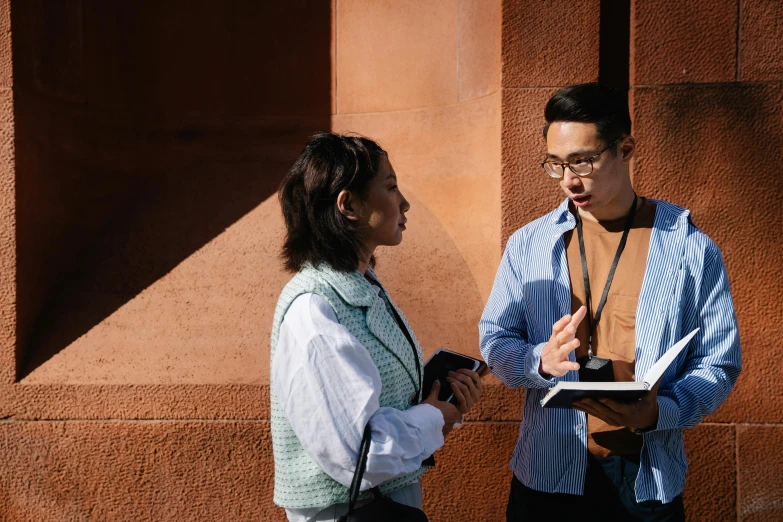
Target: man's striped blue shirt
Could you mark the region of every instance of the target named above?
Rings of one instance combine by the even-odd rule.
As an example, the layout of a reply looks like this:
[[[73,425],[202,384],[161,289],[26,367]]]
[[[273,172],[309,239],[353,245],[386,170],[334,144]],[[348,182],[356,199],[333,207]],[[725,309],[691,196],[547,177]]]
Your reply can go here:
[[[687,466],[682,430],[697,425],[705,415],[711,414],[728,396],[741,370],[740,342],[733,302],[721,253],[713,241],[693,224],[689,211],[667,202],[652,200],[657,205],[636,319],[636,375],[639,380],[669,347],[695,327],[701,330],[663,375],[658,394],[659,418],[657,428],[645,434],[640,467],[635,486],[637,501],[658,500],[667,503],[683,492]],[[511,470],[524,485],[538,491],[583,494],[587,453],[586,414],[575,410],[542,408],[539,401],[559,380],[578,381],[578,373],[574,370],[559,378],[545,379],[538,372],[541,350],[550,337],[553,323],[571,311],[571,291],[563,234],[576,226],[566,200],[554,211],[516,231],[508,241],[486,308],[479,324],[482,355],[495,374],[509,387],[527,387],[521,430],[511,461]]]

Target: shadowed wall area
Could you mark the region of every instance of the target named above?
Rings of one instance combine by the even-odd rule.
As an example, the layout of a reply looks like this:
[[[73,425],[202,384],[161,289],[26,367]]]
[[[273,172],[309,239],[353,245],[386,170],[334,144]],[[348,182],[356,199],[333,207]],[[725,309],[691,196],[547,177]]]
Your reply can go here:
[[[17,336],[19,375],[25,382],[229,382],[257,380],[261,370],[253,324],[271,322],[269,307],[256,307],[250,318],[243,315],[252,294],[270,297],[283,285],[275,261],[280,237],[263,235],[271,213],[258,207],[271,196],[309,134],[329,127],[330,89],[330,7],[328,2],[103,2],[87,0],[67,3],[21,2],[13,4],[17,189],[18,323]],[[199,250],[198,259],[177,270],[173,269]],[[231,227],[230,237],[209,243]]]

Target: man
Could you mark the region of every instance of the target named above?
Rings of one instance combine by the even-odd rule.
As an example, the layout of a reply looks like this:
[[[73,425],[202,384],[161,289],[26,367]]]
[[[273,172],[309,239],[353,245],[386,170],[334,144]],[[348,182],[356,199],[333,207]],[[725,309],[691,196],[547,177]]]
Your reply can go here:
[[[741,358],[736,318],[722,256],[716,245],[694,225],[688,211],[670,203],[637,196],[631,183],[629,167],[635,149],[626,97],[613,88],[593,83],[565,87],[552,96],[545,108],[547,153],[542,172],[557,180],[567,199],[555,210],[517,230],[508,241],[480,326],[481,354],[497,376],[509,387],[527,387],[522,425],[511,463],[513,475],[506,520],[584,520],[586,516],[605,515],[607,520],[684,520],[682,497],[687,466],[682,429],[693,427],[725,401],[741,370]],[[540,401],[557,381],[598,380],[632,381],[641,378],[668,348],[696,327],[699,332],[645,398],[631,404],[586,399],[575,403],[574,409],[541,408]]]

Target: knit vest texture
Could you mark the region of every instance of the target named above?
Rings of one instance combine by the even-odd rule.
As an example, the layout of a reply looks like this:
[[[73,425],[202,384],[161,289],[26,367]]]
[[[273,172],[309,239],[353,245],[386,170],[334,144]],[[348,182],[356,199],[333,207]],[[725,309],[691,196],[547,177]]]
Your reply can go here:
[[[413,351],[406,338],[375,288],[357,271],[345,274],[323,265],[316,268],[309,265],[297,273],[282,291],[275,313],[271,338],[271,358],[274,358],[281,323],[289,307],[298,296],[307,293],[318,294],[331,305],[339,322],[367,349],[380,374],[382,386],[379,399],[380,406],[404,410],[410,408],[410,398],[421,385],[418,381]],[[275,473],[274,502],[281,507],[295,509],[321,507],[348,501],[349,489],[327,475],[308,457],[287,418],[283,407],[271,386],[271,420]],[[428,468],[422,467],[416,471],[380,485],[381,493],[387,494],[414,482]],[[423,357],[421,347],[404,315],[389,298],[411,335],[422,369]],[[371,494],[366,493],[359,498],[365,498]]]

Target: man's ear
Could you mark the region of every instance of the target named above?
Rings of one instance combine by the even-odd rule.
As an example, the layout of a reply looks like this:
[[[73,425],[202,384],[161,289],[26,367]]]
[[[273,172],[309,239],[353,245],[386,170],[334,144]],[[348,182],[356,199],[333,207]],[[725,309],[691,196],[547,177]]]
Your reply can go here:
[[[348,219],[354,221],[359,219],[356,208],[355,208],[357,201],[356,197],[348,190],[342,190],[337,197],[337,206],[340,213]]]
[[[629,163],[633,157],[635,150],[635,141],[633,136],[627,136],[621,143],[619,149],[622,160],[625,163]]]

